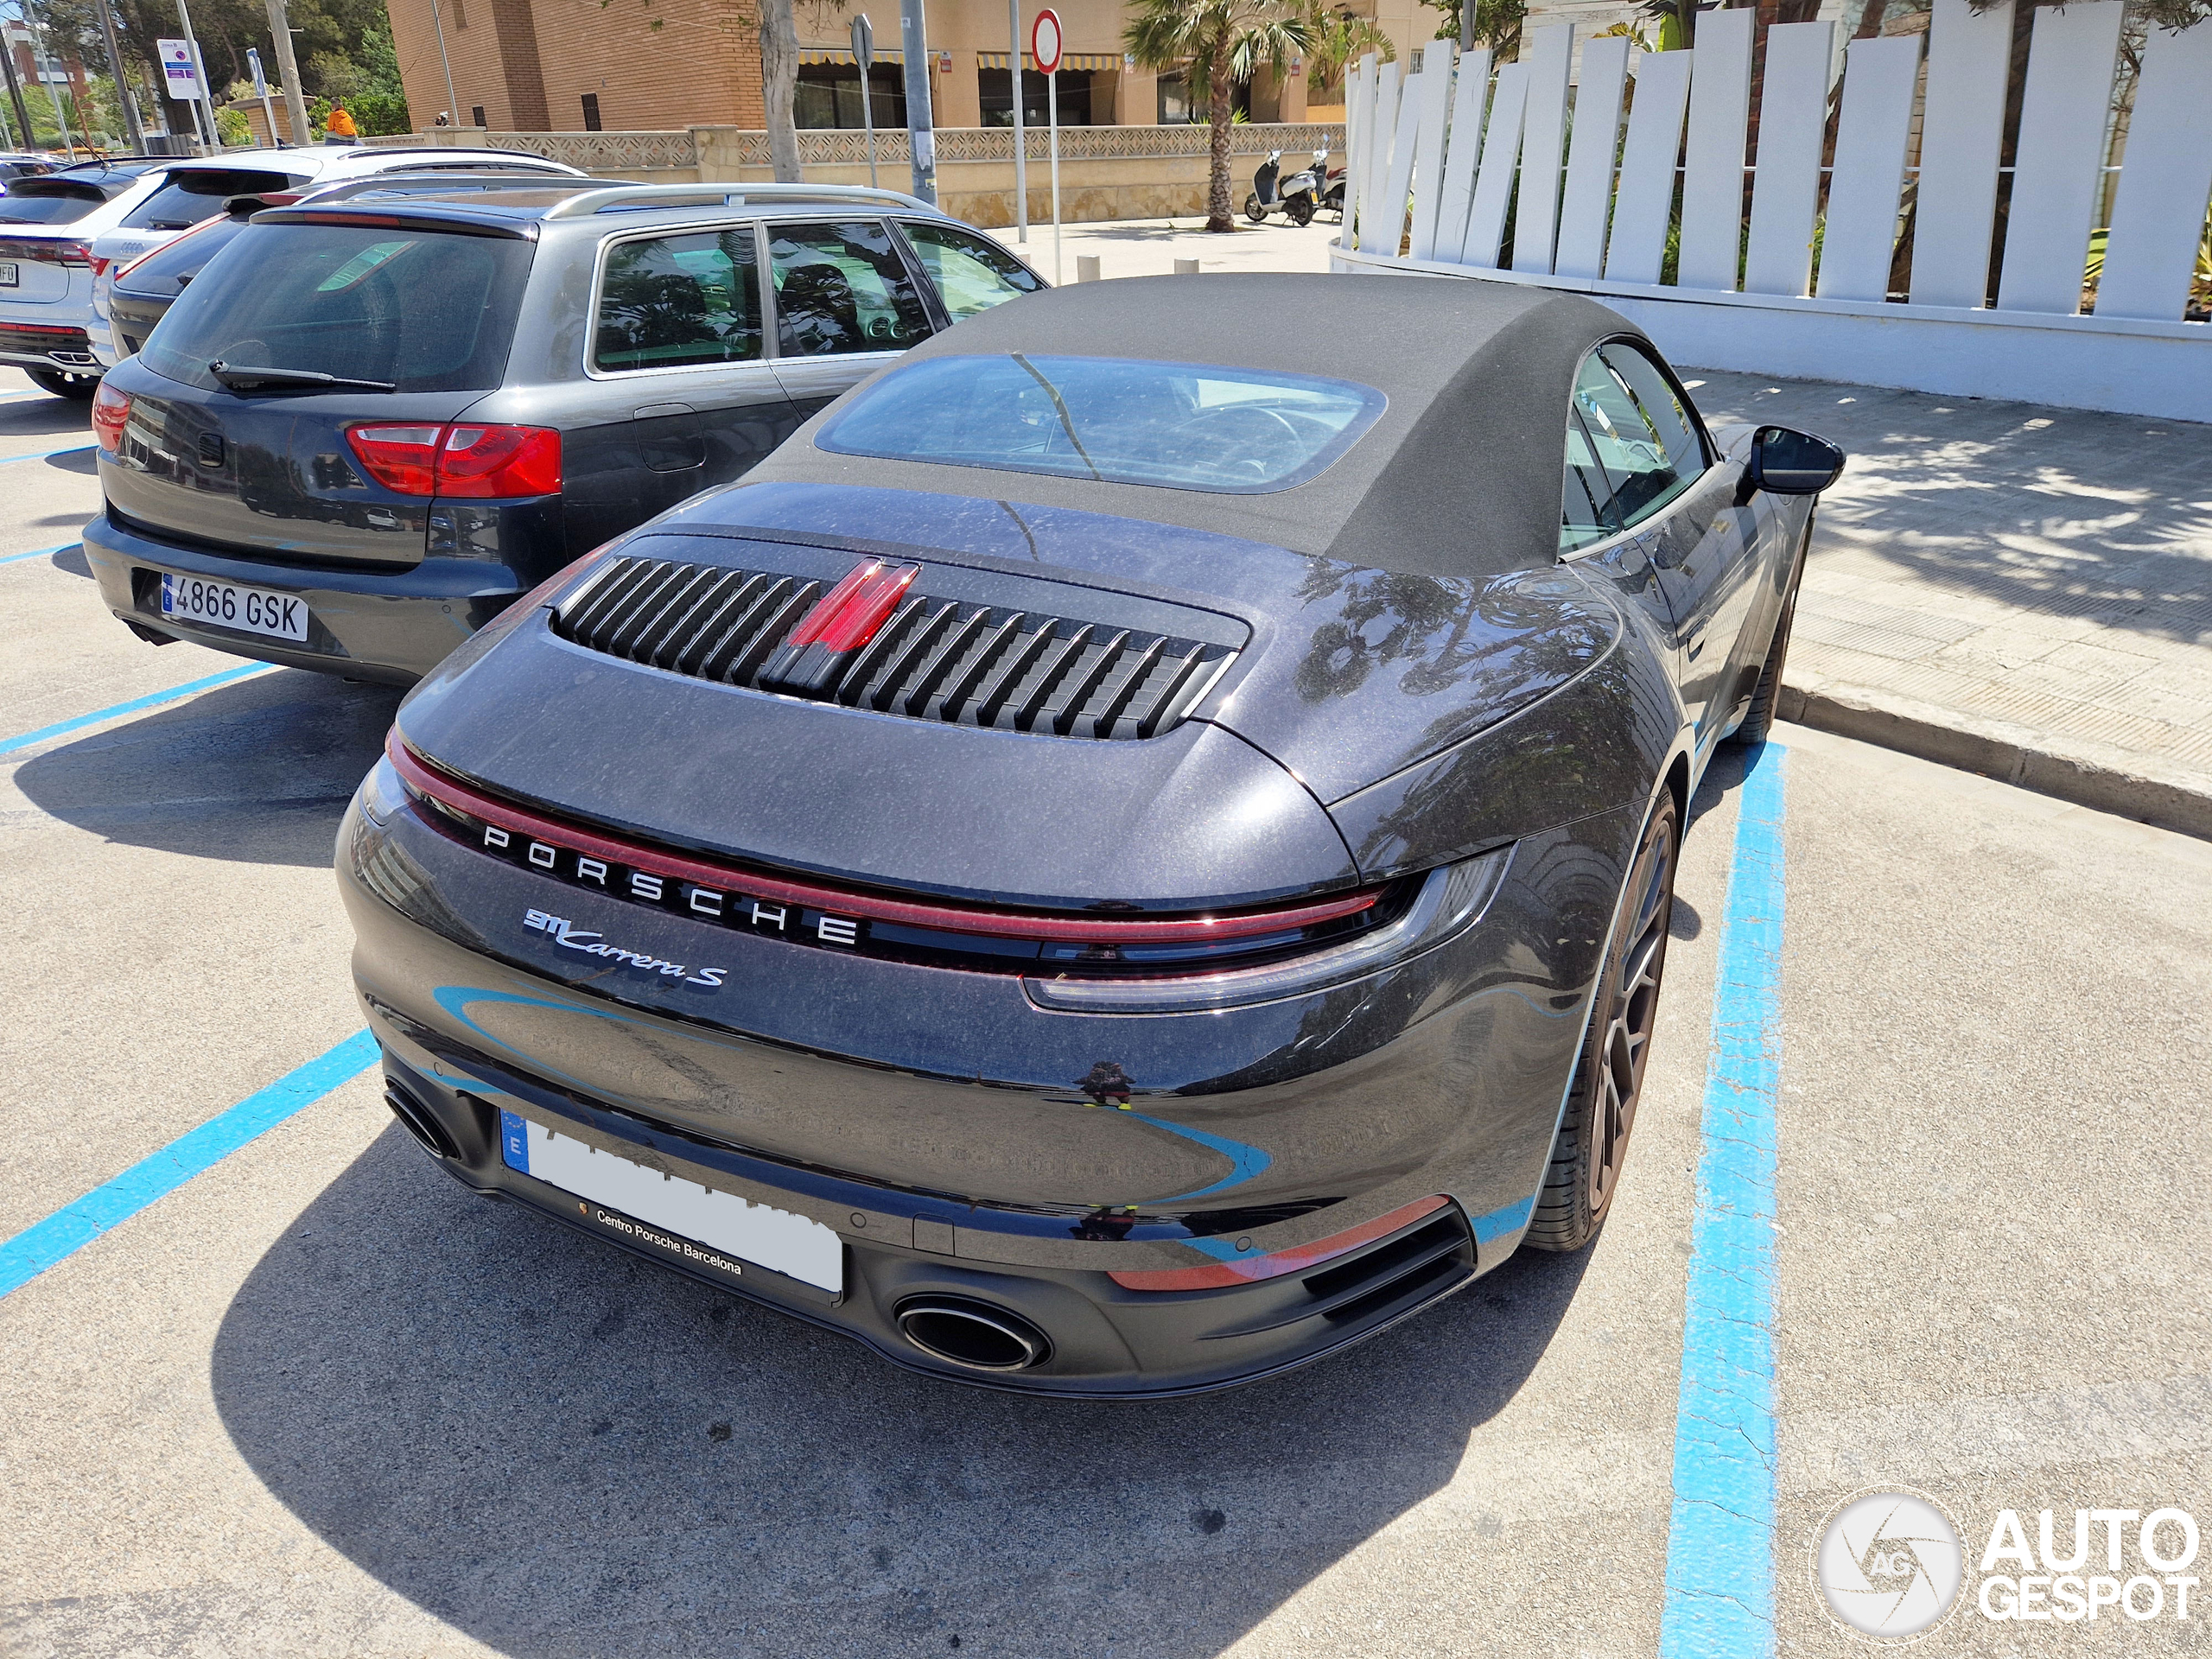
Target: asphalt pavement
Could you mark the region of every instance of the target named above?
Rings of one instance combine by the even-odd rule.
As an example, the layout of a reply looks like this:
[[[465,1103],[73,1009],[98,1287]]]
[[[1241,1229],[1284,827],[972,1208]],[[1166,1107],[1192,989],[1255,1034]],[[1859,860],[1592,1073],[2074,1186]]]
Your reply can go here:
[[[296,1079],[281,1120],[0,1295],[0,1649],[12,1656],[516,1655],[1270,1656],[1866,1653],[1821,1608],[1808,1549],[1834,1504],[1867,1486],[1926,1492],[1966,1533],[1967,1592],[1916,1655],[2201,1653],[2205,1617],[2014,1625],[1976,1610],[1980,1555],[1999,1513],[2183,1508],[2212,1531],[2212,1417],[2201,1171],[2212,1154],[2196,1068],[2212,1062],[2212,845],[1824,733],[1786,726],[1757,758],[1726,752],[1695,803],[1651,1074],[1617,1208],[1587,1252],[1514,1258],[1414,1323],[1286,1378],[1199,1400],[1105,1408],[988,1395],[894,1371],[859,1348],[459,1190],[396,1128],[356,1058],[346,925],[327,866],[344,796],[372,760],[396,694],[275,669],[164,698],[243,664],[192,645],[146,646],[105,613],[68,543],[97,503],[86,454],[11,461],[81,434],[82,405],[0,400],[0,834],[11,947],[0,956],[0,1239],[20,1236],[147,1160],[194,1162],[192,1132]],[[1743,1645],[1735,1586],[1768,1586],[1772,1634]],[[1715,1243],[1732,1226],[1772,1254],[1739,1273]]]

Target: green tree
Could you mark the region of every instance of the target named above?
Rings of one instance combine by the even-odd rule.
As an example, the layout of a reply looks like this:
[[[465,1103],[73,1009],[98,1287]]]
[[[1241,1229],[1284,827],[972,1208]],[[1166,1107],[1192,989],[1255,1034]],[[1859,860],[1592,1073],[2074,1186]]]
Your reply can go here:
[[[1330,102],[1329,92],[1340,87],[1350,64],[1371,51],[1382,61],[1395,61],[1395,48],[1389,35],[1370,20],[1331,10],[1327,0],[1308,0],[1306,24],[1309,39],[1305,56],[1308,67],[1308,97],[1313,101]],[[1451,32],[1456,35],[1456,21]]]
[[[1457,40],[1471,46],[1491,47],[1498,63],[1511,61],[1517,58],[1528,9],[1527,0],[1476,0],[1468,32],[1462,34],[1463,0],[1443,0],[1439,8],[1445,16],[1434,38]]]
[[[1230,157],[1233,86],[1266,62],[1281,78],[1291,57],[1307,49],[1308,35],[1306,22],[1288,11],[1285,0],[1134,0],[1123,36],[1125,48],[1141,67],[1155,71],[1185,66],[1191,79],[1207,86],[1211,130],[1207,231],[1222,234],[1234,230],[1230,180]]]

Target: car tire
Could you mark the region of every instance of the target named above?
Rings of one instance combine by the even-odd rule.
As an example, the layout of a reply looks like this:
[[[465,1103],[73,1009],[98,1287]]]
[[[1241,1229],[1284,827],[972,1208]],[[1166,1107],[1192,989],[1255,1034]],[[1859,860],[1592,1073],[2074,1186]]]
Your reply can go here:
[[[102,377],[98,373],[78,373],[64,371],[33,368],[25,372],[36,386],[52,395],[78,401],[86,400],[92,397]]]
[[[1679,811],[1669,790],[1647,819],[1624,892],[1620,918],[1600,974],[1569,1096],[1525,1241],[1539,1249],[1572,1252],[1587,1244],[1601,1227],[1618,1184],[1646,1071],[1667,951],[1680,833]]]
[[[1794,613],[1811,532],[1809,522],[1792,566],[1790,577],[1775,631],[1747,712],[1733,734],[1733,741],[1747,748],[1765,742],[1776,717],[1787,653],[1794,622]]]

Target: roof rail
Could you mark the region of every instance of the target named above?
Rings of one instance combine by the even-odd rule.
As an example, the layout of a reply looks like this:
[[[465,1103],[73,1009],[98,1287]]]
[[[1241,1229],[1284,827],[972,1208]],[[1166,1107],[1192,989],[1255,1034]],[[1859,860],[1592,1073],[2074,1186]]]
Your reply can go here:
[[[620,185],[582,192],[552,207],[542,216],[549,219],[587,217],[619,207],[677,206],[718,198],[722,205],[740,207],[752,203],[830,200],[861,201],[941,213],[919,198],[897,191],[855,186],[783,183],[679,184],[680,183]]]

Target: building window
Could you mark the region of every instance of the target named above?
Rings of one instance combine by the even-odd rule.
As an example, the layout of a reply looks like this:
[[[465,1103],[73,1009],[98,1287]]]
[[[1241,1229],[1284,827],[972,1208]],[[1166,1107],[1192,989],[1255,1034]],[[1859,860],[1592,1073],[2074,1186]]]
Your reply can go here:
[[[1092,125],[1092,72],[1079,70],[1062,70],[1056,74],[1059,121],[1064,127]],[[1011,73],[1006,68],[980,67],[977,72],[981,121],[984,127],[1010,127],[1012,124]],[[1048,118],[1047,78],[1040,72],[1026,68],[1022,73],[1024,126],[1045,127]]]
[[[473,124],[479,128],[489,128],[484,106],[472,106],[471,114]]]
[[[584,130],[597,132],[603,130],[599,99],[596,93],[585,93],[581,98]]]
[[[801,64],[794,95],[794,126],[802,129],[861,129],[865,124],[858,65],[848,61]],[[880,62],[872,67],[869,81],[874,123],[878,130],[899,130],[907,124],[902,67]]]
[[[1207,91],[1203,86],[1193,87],[1184,72],[1160,74],[1157,84],[1159,124],[1204,124],[1211,120]],[[1250,82],[1232,82],[1230,103],[1232,112],[1242,113],[1249,122],[1252,118]]]

